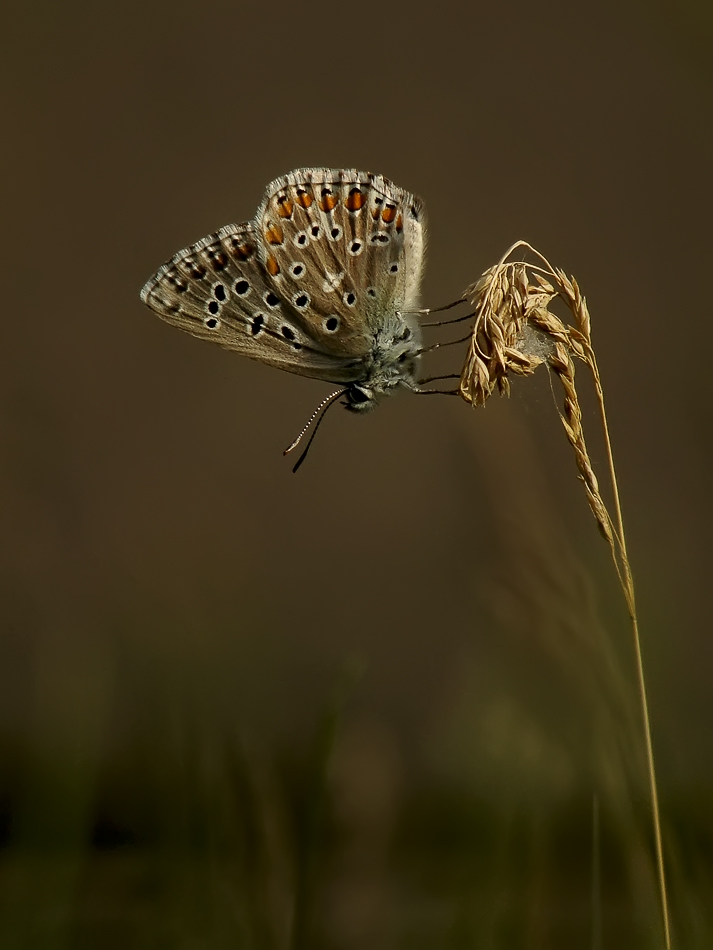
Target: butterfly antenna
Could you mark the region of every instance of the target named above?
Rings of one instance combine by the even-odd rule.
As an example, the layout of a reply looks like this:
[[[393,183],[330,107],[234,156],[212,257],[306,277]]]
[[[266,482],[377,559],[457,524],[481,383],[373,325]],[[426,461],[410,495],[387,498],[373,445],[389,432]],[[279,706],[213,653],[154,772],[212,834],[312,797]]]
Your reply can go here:
[[[292,470],[295,474],[305,459],[320,425],[328,408],[340,397],[346,393],[346,387],[333,393],[321,402],[311,416],[295,440],[283,451],[285,456],[291,452],[297,447],[312,424],[317,419],[309,439],[305,448]]]

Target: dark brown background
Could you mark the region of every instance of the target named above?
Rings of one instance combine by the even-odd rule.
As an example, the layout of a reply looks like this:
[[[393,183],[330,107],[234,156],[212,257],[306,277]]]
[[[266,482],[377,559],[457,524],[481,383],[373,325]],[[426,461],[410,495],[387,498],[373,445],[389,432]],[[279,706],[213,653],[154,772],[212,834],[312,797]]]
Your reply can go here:
[[[153,270],[176,250],[229,222],[251,218],[268,181],[306,164],[365,168],[383,174],[426,199],[431,233],[423,303],[435,306],[457,296],[517,238],[526,238],[577,278],[588,297],[606,393],[639,600],[663,799],[689,896],[703,905],[712,878],[702,839],[710,840],[713,748],[711,672],[710,301],[713,142],[710,8],[700,4],[263,3],[32,4],[14,9],[4,27],[3,251],[5,294],[1,375],[2,621],[0,699],[3,757],[4,880],[34,914],[32,875],[22,878],[13,861],[28,843],[97,841],[97,822],[120,828],[118,843],[142,841],[146,764],[193,739],[236,731],[270,760],[303,755],[345,662],[364,668],[344,712],[346,742],[400,802],[408,790],[456,784],[486,801],[534,786],[558,801],[596,786],[578,756],[587,745],[588,700],[554,660],[531,603],[556,601],[571,621],[588,590],[585,614],[601,617],[631,668],[624,610],[558,425],[547,378],[517,384],[512,398],[473,412],[460,400],[396,397],[363,420],[334,409],[298,477],[280,455],[328,387],[262,367],[171,330],[142,307],[137,293]],[[108,936],[81,937],[72,923],[79,878],[68,876],[57,923],[38,924],[39,945],[109,946]],[[585,417],[597,462],[602,459],[593,409]],[[506,733],[521,751],[497,758]],[[458,369],[462,349],[455,347],[440,365]],[[126,919],[120,899],[105,920]],[[547,764],[552,747],[563,769]]]

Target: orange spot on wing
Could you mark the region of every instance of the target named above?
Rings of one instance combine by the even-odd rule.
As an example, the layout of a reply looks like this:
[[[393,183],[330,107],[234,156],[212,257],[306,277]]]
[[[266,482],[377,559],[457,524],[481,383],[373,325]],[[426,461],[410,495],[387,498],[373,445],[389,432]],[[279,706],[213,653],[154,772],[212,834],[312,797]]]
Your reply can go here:
[[[357,188],[353,188],[345,200],[345,204],[348,210],[352,212],[360,210],[366,202],[366,198],[363,192]]]
[[[398,214],[396,219],[395,228],[397,232],[401,233],[403,230],[403,219],[401,214]]]
[[[313,197],[308,192],[303,189],[298,189],[296,193],[296,200],[299,205],[307,210],[310,207],[313,201]]]
[[[332,194],[328,194],[323,196],[319,203],[320,209],[324,212],[331,212],[337,204],[338,198]]]
[[[381,215],[382,220],[386,223],[391,223],[395,220],[396,216],[397,210],[396,206],[391,204],[387,204],[383,211]]]
[[[228,256],[224,251],[221,245],[217,246],[206,247],[205,252],[213,269],[217,272],[224,270],[228,262]]]
[[[280,273],[280,268],[278,263],[274,256],[270,255],[267,258],[266,266],[269,274],[274,277]]]
[[[277,198],[277,210],[280,217],[284,219],[288,219],[292,217],[293,211],[293,206],[287,195],[282,195]]]
[[[248,260],[253,254],[255,249],[254,246],[235,237],[230,239],[230,252],[233,257],[238,260]]]
[[[265,231],[265,237],[268,243],[274,245],[281,245],[284,240],[284,233],[282,229],[279,225],[270,223]]]

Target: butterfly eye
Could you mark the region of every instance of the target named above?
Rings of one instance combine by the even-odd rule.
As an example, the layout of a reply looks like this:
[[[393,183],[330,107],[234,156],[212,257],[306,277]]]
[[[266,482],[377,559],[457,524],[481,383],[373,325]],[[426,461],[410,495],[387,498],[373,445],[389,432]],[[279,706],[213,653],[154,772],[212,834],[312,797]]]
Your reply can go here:
[[[350,404],[363,404],[369,401],[372,397],[368,392],[361,388],[353,386],[346,394]]]
[[[327,331],[331,332],[335,332],[339,328],[340,322],[339,318],[333,315],[327,318],[324,322],[324,326]]]

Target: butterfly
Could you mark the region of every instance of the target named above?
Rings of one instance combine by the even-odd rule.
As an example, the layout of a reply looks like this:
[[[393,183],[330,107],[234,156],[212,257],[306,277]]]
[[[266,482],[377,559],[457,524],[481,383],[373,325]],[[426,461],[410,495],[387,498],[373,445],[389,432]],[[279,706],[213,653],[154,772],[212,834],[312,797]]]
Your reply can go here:
[[[421,340],[417,324],[408,312],[416,310],[426,242],[423,201],[380,176],[354,170],[307,168],[294,171],[270,183],[253,222],[228,225],[176,254],[152,276],[141,291],[141,300],[164,320],[200,338],[287,371],[344,385],[347,408],[361,412],[373,409],[379,398],[400,386],[413,389]]]

